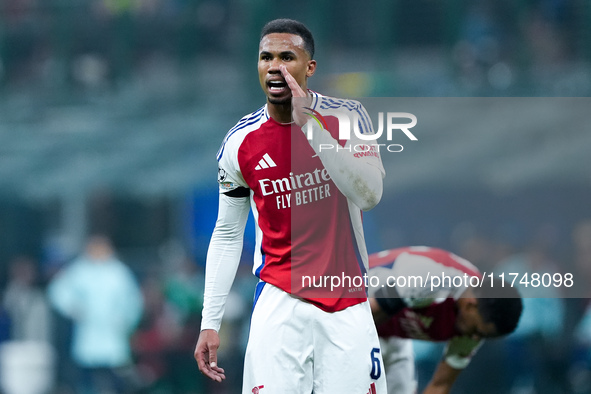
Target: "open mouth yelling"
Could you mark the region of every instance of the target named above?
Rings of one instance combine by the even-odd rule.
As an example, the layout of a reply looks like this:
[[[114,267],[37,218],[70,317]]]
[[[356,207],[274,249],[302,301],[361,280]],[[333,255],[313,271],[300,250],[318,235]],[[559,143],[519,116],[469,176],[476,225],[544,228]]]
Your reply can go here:
[[[267,84],[269,93],[270,93],[274,95],[278,95],[286,93],[289,89],[287,83],[282,79],[280,80],[273,80],[267,81]]]

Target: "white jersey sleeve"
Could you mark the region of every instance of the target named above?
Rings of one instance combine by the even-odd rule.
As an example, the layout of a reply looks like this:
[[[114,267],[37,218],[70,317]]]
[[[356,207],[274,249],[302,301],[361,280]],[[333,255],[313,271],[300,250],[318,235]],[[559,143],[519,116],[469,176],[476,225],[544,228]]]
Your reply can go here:
[[[368,210],[374,207],[380,201],[383,190],[383,180],[385,173],[377,147],[372,145],[367,141],[361,140],[354,131],[350,133],[350,137],[345,146],[341,146],[329,132],[320,126],[315,119],[311,119],[301,128],[305,132],[311,131],[309,141],[316,154],[320,157],[332,180],[343,194],[362,210]],[[365,109],[359,102],[346,100],[348,107],[344,106],[341,107],[356,115],[359,120],[359,127],[365,135],[374,134],[373,127]],[[320,98],[321,102],[327,98]]]
[[[463,369],[467,367],[473,356],[485,341],[479,340],[464,336],[457,336],[448,341],[444,351],[444,359],[447,364],[453,368],[458,369]]]
[[[241,174],[237,158],[236,145],[225,141],[218,155],[219,204],[217,221],[211,238],[207,254],[204,296],[201,329],[212,329],[219,331],[226,301],[236,274],[242,252],[244,231],[250,207],[249,189]]]
[[[234,280],[242,252],[244,231],[249,211],[249,197],[231,197],[225,194],[219,194],[219,209],[218,216],[209,246],[207,256],[205,284],[201,329],[213,329],[218,331],[220,327],[226,300]]]
[[[237,147],[236,145],[231,143],[232,141],[226,144],[224,151],[220,153],[218,164],[218,177],[219,193],[232,195],[233,192],[241,188],[249,188],[240,171],[240,167],[238,162]]]
[[[250,208],[250,190],[242,175],[238,161],[238,150],[243,137],[240,132],[240,125],[249,121],[252,115],[245,117],[232,129],[227,134],[217,155],[218,165],[219,204],[217,221],[210,242],[206,259],[206,267],[204,297],[202,316],[201,330],[210,329],[219,330],[227,298],[236,274],[242,252],[244,232]]]

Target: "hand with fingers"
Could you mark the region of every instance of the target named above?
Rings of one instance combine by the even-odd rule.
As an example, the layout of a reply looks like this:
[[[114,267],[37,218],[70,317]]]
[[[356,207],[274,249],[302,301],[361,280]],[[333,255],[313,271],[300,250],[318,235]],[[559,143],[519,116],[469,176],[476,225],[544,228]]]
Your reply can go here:
[[[217,352],[220,342],[218,333],[214,330],[208,329],[201,331],[194,353],[194,357],[198,364],[199,370],[206,376],[215,381],[220,382],[225,379],[225,370],[217,366]]]
[[[292,93],[292,118],[297,125],[301,127],[311,118],[306,114],[310,105],[311,100],[307,92],[302,89],[297,82],[294,77],[290,74],[285,65],[281,65],[279,68]]]

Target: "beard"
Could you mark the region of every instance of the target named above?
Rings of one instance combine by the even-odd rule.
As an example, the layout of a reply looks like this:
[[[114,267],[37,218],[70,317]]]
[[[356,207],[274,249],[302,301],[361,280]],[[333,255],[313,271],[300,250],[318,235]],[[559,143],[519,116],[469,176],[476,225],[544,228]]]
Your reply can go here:
[[[281,98],[270,98],[269,96],[268,101],[269,103],[275,105],[291,105],[291,96],[287,97]]]

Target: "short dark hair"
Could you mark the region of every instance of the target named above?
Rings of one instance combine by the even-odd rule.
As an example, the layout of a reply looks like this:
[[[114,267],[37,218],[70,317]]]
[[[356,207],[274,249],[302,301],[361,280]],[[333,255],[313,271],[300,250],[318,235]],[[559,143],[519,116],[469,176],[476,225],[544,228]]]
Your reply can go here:
[[[475,289],[478,297],[478,310],[483,319],[487,323],[493,323],[496,329],[497,336],[502,336],[510,334],[517,328],[523,309],[523,303],[520,295],[516,288],[507,283],[495,278],[492,282],[488,281],[488,285]]]
[[[304,49],[309,53],[311,60],[314,56],[315,46],[313,36],[310,30],[302,23],[298,21],[290,19],[276,19],[267,23],[262,30],[260,40],[268,34],[277,33],[287,33],[300,36],[304,42]]]

